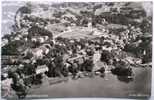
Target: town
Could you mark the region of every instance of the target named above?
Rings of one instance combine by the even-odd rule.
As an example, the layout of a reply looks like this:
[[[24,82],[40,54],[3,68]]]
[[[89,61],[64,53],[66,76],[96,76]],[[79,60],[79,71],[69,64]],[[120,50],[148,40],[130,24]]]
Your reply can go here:
[[[79,79],[100,77],[101,78],[105,78],[107,74],[112,74],[118,77],[119,80],[128,83],[134,81],[136,73],[134,69],[136,68],[140,69],[144,68],[148,68],[150,74],[151,73],[152,63],[152,15],[148,15],[142,4],[138,3],[124,2],[107,2],[103,3],[99,2],[93,3],[62,3],[42,4],[35,4],[28,2],[26,4],[18,9],[14,17],[14,25],[12,25],[13,29],[11,33],[5,34],[2,38],[2,44],[1,48],[2,52],[2,65],[1,69],[2,73],[1,75],[2,85],[2,93],[4,92],[4,95],[1,95],[5,98],[9,97],[9,93],[5,93],[5,91],[14,91],[18,98],[26,98],[30,89],[36,86],[43,84],[46,77],[49,85],[53,85],[60,84],[63,82],[69,82],[70,79],[75,81]]]

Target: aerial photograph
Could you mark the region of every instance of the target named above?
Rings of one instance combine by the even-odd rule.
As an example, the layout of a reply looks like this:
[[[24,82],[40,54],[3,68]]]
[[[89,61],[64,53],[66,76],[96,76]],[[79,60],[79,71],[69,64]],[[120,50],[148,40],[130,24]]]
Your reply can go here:
[[[151,94],[152,70],[152,35],[153,3],[149,1],[131,2],[56,2],[46,1],[42,2],[26,1],[21,1],[18,0],[14,1],[2,1],[1,6],[2,10],[1,15],[1,98],[13,100],[24,99],[65,98],[101,98],[105,97],[110,98],[150,98]]]

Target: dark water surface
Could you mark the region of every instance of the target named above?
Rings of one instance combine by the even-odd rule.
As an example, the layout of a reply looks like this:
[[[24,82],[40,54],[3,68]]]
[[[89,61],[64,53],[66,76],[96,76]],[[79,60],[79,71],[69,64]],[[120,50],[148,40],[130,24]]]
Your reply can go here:
[[[57,84],[51,85],[45,83],[41,86],[37,88],[33,89],[30,90],[28,96],[39,96],[41,97],[46,96],[54,98],[57,97],[132,97],[139,96],[146,97],[150,95],[151,87],[151,68],[133,68],[134,74],[135,72],[134,80],[130,82],[126,82],[118,80],[117,76],[114,75],[110,73],[106,74],[107,75],[103,78],[97,76],[93,78],[84,78],[75,80],[71,80],[71,78],[69,81]]]

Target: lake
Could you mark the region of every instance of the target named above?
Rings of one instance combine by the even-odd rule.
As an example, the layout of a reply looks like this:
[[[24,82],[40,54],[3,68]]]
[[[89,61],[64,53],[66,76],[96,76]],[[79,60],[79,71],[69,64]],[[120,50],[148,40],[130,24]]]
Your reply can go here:
[[[65,98],[74,97],[132,97],[132,98],[136,96],[146,97],[150,96],[151,86],[151,68],[149,67],[147,68],[133,68],[134,74],[135,74],[134,79],[133,81],[129,82],[125,80],[125,81],[121,79],[119,80],[116,75],[114,75],[111,73],[107,73],[104,78],[98,77],[100,76],[96,76],[93,78],[88,78],[88,77],[75,80],[70,79],[69,81],[52,85],[50,85],[46,83],[42,84],[40,87],[33,89],[30,90],[28,96],[32,95],[35,97],[39,96],[39,97],[43,96],[42,97],[46,96],[54,98],[59,97],[67,97]]]

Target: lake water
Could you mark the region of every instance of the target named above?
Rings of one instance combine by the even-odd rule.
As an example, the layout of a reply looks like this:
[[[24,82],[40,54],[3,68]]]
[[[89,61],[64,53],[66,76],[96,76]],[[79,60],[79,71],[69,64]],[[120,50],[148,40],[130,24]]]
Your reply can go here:
[[[116,75],[114,75],[111,73],[107,73],[104,78],[97,76],[93,78],[83,78],[75,80],[70,80],[66,82],[55,84],[54,85],[42,84],[40,87],[33,89],[30,90],[28,95],[34,95],[37,97],[38,94],[40,96],[38,97],[44,96],[53,97],[51,98],[60,97],[132,97],[132,98],[136,96],[147,97],[150,95],[151,87],[151,68],[133,68],[134,74],[135,72],[134,80],[129,82],[119,80]]]

